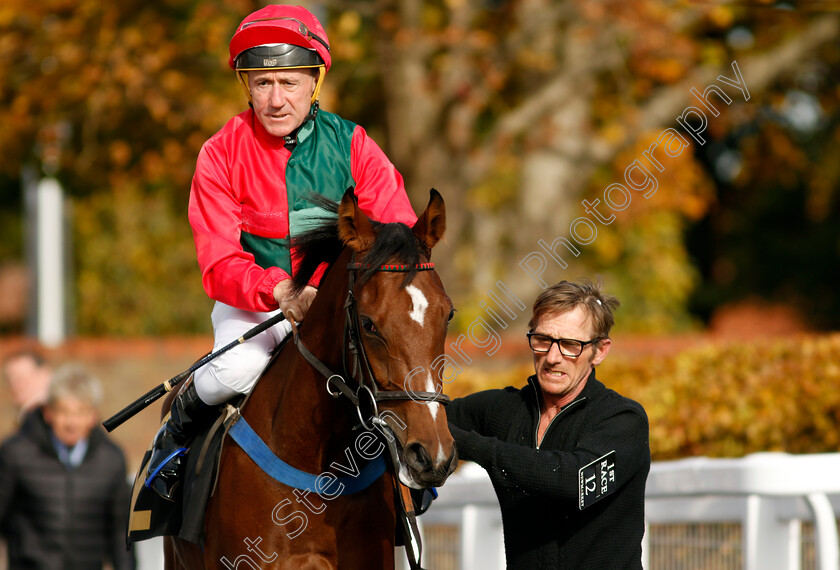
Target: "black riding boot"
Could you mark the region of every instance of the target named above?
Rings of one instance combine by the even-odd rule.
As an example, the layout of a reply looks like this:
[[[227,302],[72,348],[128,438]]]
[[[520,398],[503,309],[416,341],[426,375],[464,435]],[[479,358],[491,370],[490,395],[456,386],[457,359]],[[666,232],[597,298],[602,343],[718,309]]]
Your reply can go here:
[[[146,485],[163,498],[169,500],[175,500],[182,474],[182,466],[185,462],[184,456],[187,452],[187,445],[218,413],[218,406],[209,406],[199,398],[194,383],[191,383],[176,396],[172,405],[170,418],[161,428],[155,438],[151,457],[148,465]]]

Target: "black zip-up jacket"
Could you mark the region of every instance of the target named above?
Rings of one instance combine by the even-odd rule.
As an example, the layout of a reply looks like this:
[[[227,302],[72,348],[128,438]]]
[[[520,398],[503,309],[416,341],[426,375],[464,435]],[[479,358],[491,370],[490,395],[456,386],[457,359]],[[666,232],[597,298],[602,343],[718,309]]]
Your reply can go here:
[[[89,436],[86,456],[78,467],[70,468],[61,463],[50,437],[50,431],[39,410],[27,415],[19,432],[4,442],[0,450],[0,528],[8,546],[9,566],[10,570],[101,570],[108,560],[116,570],[134,569],[133,555],[126,551],[125,541],[129,496],[124,456],[119,448],[109,441],[101,429],[95,428]]]
[[[645,485],[650,466],[649,430],[647,416],[641,405],[607,388],[597,380],[593,369],[582,392],[553,418],[538,449],[537,432],[540,415],[540,389],[535,376],[529,377],[526,387],[484,391],[454,400],[447,408],[447,415],[460,458],[476,462],[488,471],[500,503],[503,522],[507,566],[510,570],[559,569],[578,570],[641,569],[641,542],[644,531],[644,501]]]

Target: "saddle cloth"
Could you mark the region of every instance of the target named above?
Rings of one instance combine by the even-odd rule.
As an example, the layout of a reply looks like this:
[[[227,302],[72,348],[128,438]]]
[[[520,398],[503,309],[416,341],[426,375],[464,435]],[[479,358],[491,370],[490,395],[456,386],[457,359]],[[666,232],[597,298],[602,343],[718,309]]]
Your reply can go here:
[[[131,499],[127,540],[128,544],[160,536],[176,536],[193,543],[203,546],[205,509],[213,490],[225,432],[224,420],[228,414],[223,412],[208,430],[194,439],[187,454],[185,470],[178,499],[173,502],[164,499],[145,486],[148,463],[151,455],[151,446],[146,452],[134,481]],[[225,406],[223,410],[232,410],[234,406]]]
[[[200,433],[190,444],[179,498],[173,502],[164,499],[145,486],[148,463],[151,456],[153,441],[146,452],[134,481],[131,497],[127,538],[127,544],[160,536],[175,536],[196,544],[203,545],[204,537],[204,516],[207,504],[212,494],[227,427],[227,420],[232,412],[243,405],[248,396],[243,395],[235,398],[225,406],[220,406],[219,416],[207,430]],[[288,334],[274,350],[260,378],[273,363],[292,336]],[[170,419],[168,413],[162,423]]]

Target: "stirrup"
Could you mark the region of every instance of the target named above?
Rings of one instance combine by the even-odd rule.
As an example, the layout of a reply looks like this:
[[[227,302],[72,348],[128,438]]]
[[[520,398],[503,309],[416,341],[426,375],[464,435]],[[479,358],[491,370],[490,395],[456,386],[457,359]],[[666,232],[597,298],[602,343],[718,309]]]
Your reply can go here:
[[[150,488],[153,481],[167,464],[175,458],[186,455],[188,448],[185,446],[174,451],[157,465],[148,475],[144,484],[145,488]]]

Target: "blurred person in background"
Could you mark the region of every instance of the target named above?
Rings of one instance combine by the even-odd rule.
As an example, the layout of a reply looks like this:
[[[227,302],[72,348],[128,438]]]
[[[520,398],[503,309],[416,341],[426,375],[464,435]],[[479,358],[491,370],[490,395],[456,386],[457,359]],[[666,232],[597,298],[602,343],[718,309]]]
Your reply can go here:
[[[69,364],[56,369],[49,387],[46,402],[42,409],[33,411],[19,431],[0,446],[0,532],[7,541],[9,569],[70,570],[101,570],[106,563],[116,570],[132,569],[135,565],[133,555],[126,550],[125,537],[129,496],[125,459],[122,452],[98,426],[102,389],[98,381],[78,365]]]
[[[21,417],[46,403],[48,389],[52,370],[40,353],[33,349],[23,349],[8,356],[4,359],[2,369],[4,378],[11,394],[12,400],[19,412]]]
[[[644,532],[644,506],[645,484],[650,467],[649,426],[643,406],[609,389],[596,378],[595,367],[605,359],[611,347],[609,333],[614,321],[612,314],[619,302],[589,281],[573,282],[563,281],[546,289],[535,301],[527,335],[536,371],[524,387],[482,391],[453,401],[445,410],[460,458],[476,462],[488,471],[501,506],[508,569],[552,568],[574,570],[641,569],[641,543]]]
[[[198,370],[173,401],[171,416],[156,436],[147,474],[147,484],[163,498],[175,500],[182,461],[189,440],[215,416],[215,405],[250,392],[269,360],[271,352],[291,331],[290,320],[301,322],[313,300],[322,272],[318,272],[302,291],[292,289],[291,278],[296,269],[290,239],[317,223],[325,211],[306,200],[313,192],[338,202],[349,187],[354,189],[360,208],[371,218],[384,222],[402,222],[412,226],[417,219],[406,193],[401,175],[363,128],[319,108],[319,93],[331,63],[329,40],[321,22],[307,10],[299,6],[269,5],[247,16],[234,33],[229,46],[229,64],[243,87],[251,108],[234,117],[201,147],[190,192],[189,215],[205,292],[216,301],[211,316],[215,338],[214,352],[281,310],[288,319],[227,352]]]

